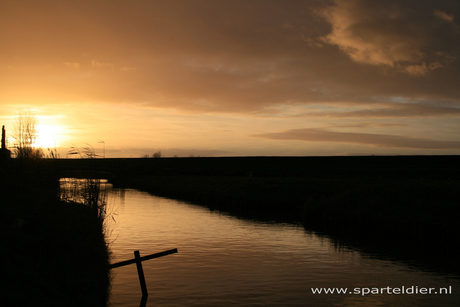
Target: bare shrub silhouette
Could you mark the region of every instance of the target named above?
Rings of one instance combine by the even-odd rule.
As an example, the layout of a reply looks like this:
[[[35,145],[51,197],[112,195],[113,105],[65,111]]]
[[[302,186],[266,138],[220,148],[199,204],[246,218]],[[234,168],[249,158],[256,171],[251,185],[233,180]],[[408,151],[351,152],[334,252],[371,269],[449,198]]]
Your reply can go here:
[[[14,153],[16,158],[23,159],[37,160],[44,156],[42,149],[33,147],[34,144],[38,136],[38,133],[36,127],[38,125],[38,121],[37,117],[32,114],[30,110],[22,110],[18,112],[18,114],[14,126],[14,131],[13,136],[15,144],[14,145]]]

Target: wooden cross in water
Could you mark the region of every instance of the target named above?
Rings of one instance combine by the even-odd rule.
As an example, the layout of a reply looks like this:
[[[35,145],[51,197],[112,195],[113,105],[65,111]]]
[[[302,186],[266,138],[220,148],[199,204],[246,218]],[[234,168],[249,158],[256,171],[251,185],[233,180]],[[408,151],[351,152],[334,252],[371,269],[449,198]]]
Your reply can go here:
[[[108,267],[111,269],[131,264],[136,263],[142,294],[142,297],[140,305],[142,307],[146,306],[148,295],[144,274],[142,265],[142,261],[148,260],[161,257],[178,252],[177,248],[157,253],[146,256],[140,257],[140,254],[138,250],[134,251],[134,259],[127,260],[112,264]]]

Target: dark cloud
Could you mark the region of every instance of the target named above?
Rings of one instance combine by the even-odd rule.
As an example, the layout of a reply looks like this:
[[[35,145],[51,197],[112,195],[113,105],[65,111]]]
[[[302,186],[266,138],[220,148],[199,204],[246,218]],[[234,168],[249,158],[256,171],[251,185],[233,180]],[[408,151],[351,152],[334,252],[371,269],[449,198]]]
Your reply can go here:
[[[443,141],[421,138],[391,135],[364,133],[342,132],[336,132],[319,129],[308,129],[293,129],[277,133],[267,133],[254,135],[254,137],[278,140],[296,140],[312,142],[325,142],[348,143],[365,145],[377,147],[398,148],[431,149],[460,149],[460,141]]]
[[[459,8],[454,5],[447,12],[442,6],[442,1],[438,4],[421,1],[394,1],[336,0],[334,5],[330,6],[322,11],[323,16],[329,21],[332,27],[332,32],[323,37],[324,41],[338,46],[355,61],[368,64],[388,66],[413,75],[425,75],[430,71],[448,66],[458,56],[458,45],[449,43],[460,35],[460,26],[455,22],[453,8]]]

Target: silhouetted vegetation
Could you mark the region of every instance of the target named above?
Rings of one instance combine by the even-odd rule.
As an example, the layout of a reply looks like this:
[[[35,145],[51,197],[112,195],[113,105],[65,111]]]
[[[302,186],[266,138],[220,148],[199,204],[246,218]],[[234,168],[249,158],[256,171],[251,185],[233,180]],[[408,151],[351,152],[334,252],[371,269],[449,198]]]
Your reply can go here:
[[[33,146],[38,136],[37,132],[36,127],[38,123],[38,119],[32,114],[30,110],[27,110],[19,112],[15,122],[13,137],[15,142],[14,147],[15,158],[21,159],[38,160],[44,156],[43,152],[41,148],[37,148]]]
[[[161,158],[163,156],[161,151],[156,151],[158,152],[153,153],[151,157],[154,158]],[[141,158],[149,158],[149,155],[145,155]]]
[[[97,175],[97,169],[88,170],[94,174],[83,178],[77,177],[68,178],[66,182],[66,188],[61,190],[61,200],[68,202],[79,202],[88,207],[93,211],[102,224],[106,216],[106,208],[107,204],[106,199],[107,193],[106,189],[101,186],[101,179]],[[97,156],[94,150],[91,146],[87,146],[83,150],[82,154],[77,147],[73,147],[69,153],[71,155],[77,155],[81,158],[95,159]]]
[[[162,155],[161,151],[159,151],[155,152],[152,156],[154,158],[161,158],[162,156]]]
[[[9,306],[102,306],[106,305],[109,287],[109,255],[104,236],[102,223],[90,207],[74,203],[66,203],[59,200],[59,176],[55,159],[25,159],[21,158],[0,162],[0,253],[2,261],[2,305]]]

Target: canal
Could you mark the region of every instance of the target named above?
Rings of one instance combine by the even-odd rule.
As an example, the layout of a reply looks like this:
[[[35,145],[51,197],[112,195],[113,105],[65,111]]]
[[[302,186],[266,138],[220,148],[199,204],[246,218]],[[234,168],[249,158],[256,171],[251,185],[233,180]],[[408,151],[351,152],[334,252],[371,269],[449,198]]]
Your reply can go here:
[[[134,258],[132,252],[139,249],[141,256],[176,248],[179,253],[142,262],[149,295],[147,306],[354,306],[460,306],[460,283],[458,277],[440,274],[388,260],[384,260],[350,248],[339,248],[328,238],[308,231],[298,225],[262,222],[242,219],[176,200],[158,197],[133,189],[111,189],[108,196],[107,240],[113,257],[112,263]],[[141,292],[135,264],[111,270],[113,275],[110,306],[139,306]],[[328,295],[323,291],[336,291]],[[342,290],[346,294],[337,294]]]

